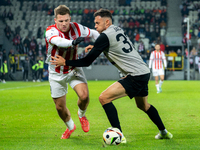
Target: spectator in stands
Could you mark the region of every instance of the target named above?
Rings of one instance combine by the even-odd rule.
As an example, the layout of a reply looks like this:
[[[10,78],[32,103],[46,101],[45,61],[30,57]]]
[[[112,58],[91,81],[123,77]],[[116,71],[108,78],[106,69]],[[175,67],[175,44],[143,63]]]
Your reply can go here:
[[[140,40],[140,42],[138,46],[138,52],[141,54],[145,54],[145,48],[144,44],[142,40]]]
[[[13,14],[10,9],[7,15],[7,17],[10,19],[8,20],[13,20]]]
[[[29,50],[29,46],[28,48],[27,43],[24,43],[23,50],[23,54],[28,54]]]
[[[145,10],[142,6],[140,9],[140,14],[143,14],[141,15],[145,14]]]
[[[134,11],[135,16],[136,15],[140,15],[140,11],[138,7],[136,7]]]
[[[18,35],[18,34],[13,38],[12,42],[13,40],[13,45],[16,47],[18,45],[18,41],[20,41],[20,39]]]
[[[128,30],[129,26],[129,24],[126,18],[123,23],[123,29]]]
[[[47,14],[49,15],[53,15],[54,14],[53,9],[51,6],[48,10]]]
[[[131,7],[129,11],[129,15],[134,15],[134,9]]]
[[[29,48],[30,44],[30,41],[28,37],[29,36],[26,36],[23,42],[23,44],[27,43],[26,44]]]
[[[149,39],[150,42],[151,40],[151,34],[148,27],[147,29],[146,27],[145,32],[145,37]]]
[[[41,40],[37,45],[36,50],[37,56],[41,56],[40,57],[44,56],[45,50],[45,46],[42,45]]]
[[[165,46],[162,41],[161,43],[160,41],[160,50],[164,52],[165,54]]]
[[[5,28],[4,27],[4,32],[8,40],[9,38],[10,40],[11,34],[11,30],[9,26],[7,24]]]
[[[1,16],[2,16],[2,19],[4,23],[6,18],[7,18],[7,13],[5,8],[4,10]]]
[[[192,50],[190,52],[190,57],[194,57],[198,55],[198,52],[194,46],[193,46]]]
[[[23,45],[20,40],[18,40],[18,44],[16,45],[16,49],[19,54],[23,54]]]
[[[7,59],[6,49],[3,49],[2,60],[7,60],[8,58]]]
[[[133,19],[130,19],[130,22],[127,24],[129,24],[129,28],[134,27],[135,26],[135,22],[134,24]]]
[[[159,22],[160,24],[163,20],[166,24],[167,20],[164,15],[161,15],[161,17]]]
[[[30,43],[30,45],[29,49],[32,50],[34,49],[35,50],[37,45],[36,44],[33,40],[33,38]]]
[[[166,26],[167,26],[165,21],[163,19],[160,24],[160,28],[166,28]]]
[[[42,11],[48,11],[48,7],[47,3],[44,3],[42,7]]]
[[[188,10],[186,5],[184,4],[182,9],[181,12],[182,16],[187,15],[188,17],[189,13],[189,10]]]
[[[37,38],[41,38],[43,33],[42,32],[41,30],[43,29],[40,27],[39,26],[37,33]]]
[[[134,39],[136,43],[138,43],[140,38],[140,35],[137,29],[135,29],[134,33],[135,39]]]

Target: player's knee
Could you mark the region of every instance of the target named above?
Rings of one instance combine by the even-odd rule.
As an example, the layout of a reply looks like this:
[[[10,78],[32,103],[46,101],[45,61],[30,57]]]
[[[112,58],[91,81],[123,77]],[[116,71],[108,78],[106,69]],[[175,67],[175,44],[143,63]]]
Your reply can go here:
[[[89,95],[88,94],[83,92],[81,95],[79,95],[80,100],[83,101],[88,101],[89,99]]]
[[[65,108],[61,105],[56,105],[56,109],[58,112],[62,112],[64,109]]]
[[[105,97],[106,96],[102,94],[99,96],[99,100],[102,105],[103,105],[107,103],[108,103],[107,98]]]

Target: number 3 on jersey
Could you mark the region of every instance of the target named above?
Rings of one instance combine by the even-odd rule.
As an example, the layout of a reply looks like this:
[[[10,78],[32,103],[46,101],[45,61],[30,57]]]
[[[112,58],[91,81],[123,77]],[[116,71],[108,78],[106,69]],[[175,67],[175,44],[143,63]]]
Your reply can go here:
[[[116,38],[117,41],[121,41],[120,40],[121,35],[124,39],[122,42],[125,44],[128,44],[130,48],[126,49],[128,48],[123,47],[122,50],[126,53],[130,53],[133,49],[133,48],[130,43],[130,42],[127,41],[127,37],[125,36],[121,33],[117,35]]]

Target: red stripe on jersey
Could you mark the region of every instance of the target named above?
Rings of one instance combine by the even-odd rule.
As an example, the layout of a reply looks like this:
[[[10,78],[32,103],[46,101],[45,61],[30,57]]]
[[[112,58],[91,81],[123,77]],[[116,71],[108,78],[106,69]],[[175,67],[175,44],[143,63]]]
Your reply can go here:
[[[160,62],[160,68],[159,69],[163,68],[162,67],[162,55],[160,50],[160,59],[161,57]]]
[[[81,36],[81,32],[79,27],[77,23],[76,22],[72,23],[74,24],[78,32],[79,38]],[[73,38],[73,35],[72,36]]]
[[[154,50],[154,57],[155,61],[154,59],[155,63],[155,69],[157,69],[156,60],[156,52]]]

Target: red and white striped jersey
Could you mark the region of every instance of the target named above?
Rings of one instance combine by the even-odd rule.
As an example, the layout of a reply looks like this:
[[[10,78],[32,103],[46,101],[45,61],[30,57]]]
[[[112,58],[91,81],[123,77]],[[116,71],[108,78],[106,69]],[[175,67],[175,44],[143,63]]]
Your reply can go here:
[[[158,53],[155,49],[153,52],[151,52],[149,64],[149,68],[156,69],[163,69],[163,63],[164,61],[164,66],[167,67],[166,57],[165,56],[164,52],[160,51]],[[153,66],[152,68],[152,64],[153,62]]]
[[[59,73],[64,74],[68,73],[76,67],[68,66],[62,66],[55,68],[55,66],[50,64],[51,57],[51,56],[55,56],[57,54],[61,56],[67,60],[74,60],[78,58],[77,53],[77,46],[63,47],[59,47],[55,44],[51,43],[51,40],[55,37],[59,37],[64,38],[68,40],[73,40],[77,38],[78,37],[90,37],[92,36],[91,31],[90,29],[86,27],[74,22],[70,22],[70,28],[68,32],[62,32],[57,28],[56,24],[52,25],[47,27],[45,35],[46,47],[46,51],[47,55],[46,62],[47,63],[49,64],[49,73],[55,73],[55,72]]]

